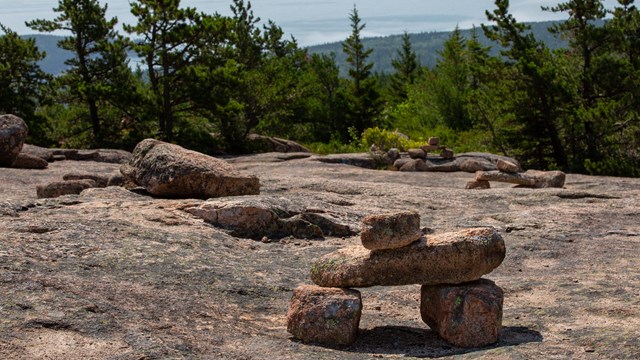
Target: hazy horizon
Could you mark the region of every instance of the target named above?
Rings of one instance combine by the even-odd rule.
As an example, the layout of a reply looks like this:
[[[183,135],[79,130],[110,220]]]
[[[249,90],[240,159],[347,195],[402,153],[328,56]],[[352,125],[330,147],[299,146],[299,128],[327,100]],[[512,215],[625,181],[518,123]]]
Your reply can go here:
[[[453,30],[457,25],[461,28],[470,28],[486,22],[485,10],[494,8],[494,1],[488,0],[431,1],[415,0],[341,1],[312,1],[304,2],[289,0],[253,0],[252,7],[255,15],[263,20],[272,20],[284,30],[287,36],[293,35],[301,46],[308,46],[344,40],[351,32],[348,16],[355,4],[366,27],[362,37],[373,37],[400,34],[406,31],[413,33]],[[57,0],[30,0],[26,3],[15,4],[15,1],[0,0],[0,22],[20,34],[33,34],[37,32],[25,27],[24,22],[39,18],[52,19],[56,16],[52,8],[57,7]],[[510,8],[512,13],[518,21],[541,21],[562,19],[566,16],[541,11],[540,7],[544,5],[555,5],[560,1],[546,1],[512,0]],[[206,0],[182,0],[182,6],[196,7],[200,12],[230,15],[229,5],[232,1]],[[99,2],[108,4],[108,17],[117,16],[120,24],[125,23],[131,24],[136,21],[131,14],[128,0],[110,0]],[[604,2],[608,6],[614,6],[618,2],[609,0]]]

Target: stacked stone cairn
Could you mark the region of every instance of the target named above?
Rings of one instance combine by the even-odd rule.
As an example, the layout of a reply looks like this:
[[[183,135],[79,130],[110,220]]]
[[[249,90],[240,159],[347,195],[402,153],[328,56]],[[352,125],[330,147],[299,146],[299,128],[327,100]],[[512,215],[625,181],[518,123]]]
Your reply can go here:
[[[495,283],[482,277],[500,265],[505,257],[505,245],[501,236],[492,228],[477,228],[426,236],[421,231],[419,214],[411,212],[367,216],[364,220],[360,237],[362,245],[344,248],[318,259],[311,268],[311,280],[317,285],[302,285],[294,290],[288,313],[288,330],[294,337],[303,341],[334,346],[352,344],[356,339],[362,308],[361,293],[353,288],[422,284],[420,309],[422,320],[443,339],[458,347],[481,347],[497,342],[501,333],[503,292]]]
[[[466,189],[490,189],[490,181],[505,182],[515,184],[519,187],[534,188],[562,188],[565,182],[566,174],[560,171],[549,171],[529,170],[523,173],[518,165],[506,160],[498,160],[496,164],[497,171],[477,171],[475,180],[469,181],[466,185]]]

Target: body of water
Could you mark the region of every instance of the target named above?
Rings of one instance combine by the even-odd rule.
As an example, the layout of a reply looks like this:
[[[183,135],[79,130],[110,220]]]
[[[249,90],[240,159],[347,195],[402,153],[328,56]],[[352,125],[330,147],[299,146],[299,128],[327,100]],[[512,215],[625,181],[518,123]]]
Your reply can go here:
[[[251,2],[255,15],[264,20],[271,19],[287,33],[294,36],[302,46],[313,45],[343,40],[351,33],[349,15],[355,3],[366,27],[363,33],[363,37],[382,36],[400,34],[404,31],[414,33],[436,31],[448,31],[458,26],[463,29],[486,23],[485,10],[494,8],[494,2],[490,0],[459,0],[453,1],[437,0],[375,0],[331,1],[255,0]],[[20,34],[30,34],[34,32],[25,26],[25,21],[40,18],[52,19],[56,16],[52,9],[57,5],[57,0],[30,0],[19,2],[12,0],[0,0],[0,22]],[[512,0],[511,11],[519,21],[536,21],[561,19],[567,16],[540,11],[541,5],[555,5],[559,1],[544,1]],[[229,6],[232,1],[204,0],[182,0],[182,6],[196,7],[199,11],[210,13],[230,14]],[[100,3],[107,3],[109,7],[108,17],[118,16],[120,23],[135,23],[135,18],[130,14],[129,0],[107,0]],[[607,0],[607,6],[614,6],[617,2],[613,0]]]

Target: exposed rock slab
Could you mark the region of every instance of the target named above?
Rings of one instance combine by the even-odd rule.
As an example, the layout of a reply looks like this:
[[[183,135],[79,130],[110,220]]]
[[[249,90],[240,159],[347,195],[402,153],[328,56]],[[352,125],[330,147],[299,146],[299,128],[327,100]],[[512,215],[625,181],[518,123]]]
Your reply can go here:
[[[457,346],[467,348],[480,347],[495,343],[499,340],[502,327],[503,301],[504,295],[502,289],[489,279],[481,279],[475,282],[456,285],[437,285],[433,286],[425,285],[421,287],[421,301],[420,310],[422,319],[445,340]]]
[[[195,207],[185,208],[186,211],[214,225],[228,230],[234,236],[256,239],[260,239],[265,236],[269,238],[280,238],[291,235],[300,238],[310,239],[328,236],[348,236],[354,233],[347,224],[341,223],[329,214],[310,212],[303,206],[301,201],[297,203],[289,199],[281,197],[265,196],[256,195],[233,198],[224,198],[207,201]]]
[[[232,166],[226,162],[201,153],[185,149],[177,145],[167,143],[152,139],[146,139],[137,145],[129,164],[122,164],[121,171],[125,178],[143,187],[151,194],[162,197],[177,198],[199,198],[203,199],[217,197],[259,194],[260,185],[257,176],[243,175],[234,170]]]
[[[400,213],[382,214],[371,215],[364,218],[360,236],[363,246],[370,250],[379,250],[400,248],[408,245],[415,241],[419,240],[422,235],[420,228],[420,215],[414,212],[398,212]]]
[[[0,115],[0,167],[11,167],[16,159],[21,150],[28,133],[28,128],[25,122],[20,117],[10,114]]]
[[[408,246],[391,250],[371,251],[359,246],[348,247],[326,255],[314,263],[311,270],[311,279],[315,284],[325,287],[359,287],[419,284],[455,284],[477,280],[500,265],[505,256],[505,242],[494,228],[476,228],[455,232],[446,233],[424,237]]]
[[[360,292],[355,290],[334,288],[323,288],[315,286],[303,285],[294,289],[287,316],[287,331],[304,342],[331,345],[350,345],[355,341],[362,312],[362,304]]]

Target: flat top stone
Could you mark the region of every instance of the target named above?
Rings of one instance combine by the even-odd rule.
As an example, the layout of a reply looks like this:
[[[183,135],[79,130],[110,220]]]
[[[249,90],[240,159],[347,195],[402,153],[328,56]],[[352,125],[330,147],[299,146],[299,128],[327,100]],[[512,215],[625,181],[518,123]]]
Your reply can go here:
[[[410,245],[398,249],[371,251],[359,246],[347,247],[324,256],[314,263],[311,269],[311,279],[315,284],[325,287],[365,287],[381,285],[386,286],[416,284],[434,285],[439,284],[455,284],[477,280],[500,265],[505,257],[505,242],[494,228],[475,228],[423,237]]]

